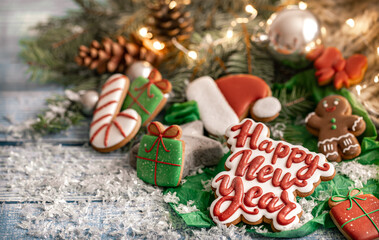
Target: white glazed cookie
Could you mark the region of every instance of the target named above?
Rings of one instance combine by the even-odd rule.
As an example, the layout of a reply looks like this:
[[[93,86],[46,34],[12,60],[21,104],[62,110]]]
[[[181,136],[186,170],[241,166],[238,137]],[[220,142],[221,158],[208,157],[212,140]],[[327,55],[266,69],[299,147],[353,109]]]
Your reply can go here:
[[[255,117],[263,119],[264,118],[272,118],[277,116],[281,110],[281,105],[278,99],[274,97],[270,96],[269,97],[263,98],[256,101],[252,108],[252,113]]]
[[[188,100],[195,100],[198,104],[201,120],[203,121],[205,129],[211,134],[220,136],[224,135],[225,131],[231,124],[235,124],[239,122],[239,118],[234,111],[230,106],[212,78],[208,76],[204,76],[195,80],[188,85],[186,92]]]
[[[127,109],[121,112],[119,112],[129,87],[129,79],[125,76],[121,74],[114,74],[106,81],[102,88],[98,103],[93,115],[93,119],[90,128],[90,143],[95,149],[101,152],[109,152],[121,147],[131,140],[139,130],[141,123],[141,118],[135,110],[131,109]]]
[[[326,161],[325,155],[313,153],[301,146],[292,145],[283,141],[275,141],[269,137],[269,128],[264,124],[255,122],[251,119],[244,119],[240,124],[231,126],[227,129],[226,134],[232,153],[225,163],[226,170],[216,175],[212,182],[212,187],[215,191],[216,197],[210,208],[210,213],[214,222],[228,225],[243,222],[254,225],[262,223],[262,221],[269,222],[275,231],[291,230],[299,223],[299,218],[302,212],[301,206],[296,201],[295,196],[305,197],[313,193],[315,187],[322,181],[331,180],[335,174],[334,166]]]

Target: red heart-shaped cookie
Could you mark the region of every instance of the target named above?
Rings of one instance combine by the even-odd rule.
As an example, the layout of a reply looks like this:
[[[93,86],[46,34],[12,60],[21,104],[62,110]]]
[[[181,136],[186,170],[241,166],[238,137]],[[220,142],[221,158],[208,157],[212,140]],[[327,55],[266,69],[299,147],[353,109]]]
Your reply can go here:
[[[248,114],[250,108],[254,103],[256,101],[260,99],[271,95],[271,91],[269,87],[264,80],[258,77],[252,75],[242,74],[237,75],[233,75],[225,76],[215,81],[217,85],[232,108],[238,116],[241,119],[245,118]]]

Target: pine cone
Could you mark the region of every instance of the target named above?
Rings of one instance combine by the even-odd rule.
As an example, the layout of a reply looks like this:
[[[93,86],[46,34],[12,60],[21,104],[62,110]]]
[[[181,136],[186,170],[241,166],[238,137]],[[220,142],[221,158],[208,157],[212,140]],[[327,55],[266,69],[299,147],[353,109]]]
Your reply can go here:
[[[83,45],[79,47],[79,53],[75,60],[78,65],[87,67],[91,69],[96,69],[99,74],[107,72],[113,73],[114,72],[125,72],[128,67],[135,61],[143,60],[155,65],[161,60],[161,56],[143,46],[142,42],[134,36],[132,36],[133,41],[127,41],[123,36],[117,37],[117,42],[110,39],[111,38],[106,38],[100,43],[94,39],[89,47]]]
[[[152,28],[152,32],[155,38],[163,42],[168,42],[175,37],[179,41],[185,40],[189,38],[193,30],[193,21],[191,17],[189,12],[185,11],[183,5],[177,4],[172,4],[172,2],[167,3],[163,0],[160,0],[158,4],[150,7],[150,17],[148,20],[148,25]]]

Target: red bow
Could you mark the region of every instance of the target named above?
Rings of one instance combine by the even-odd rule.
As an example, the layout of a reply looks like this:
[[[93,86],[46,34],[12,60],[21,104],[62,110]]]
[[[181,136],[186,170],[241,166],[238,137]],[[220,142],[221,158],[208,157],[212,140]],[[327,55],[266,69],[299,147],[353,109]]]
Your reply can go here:
[[[151,85],[153,85],[153,84],[159,88],[163,93],[167,93],[170,92],[172,87],[170,82],[166,79],[162,79],[162,77],[160,73],[157,69],[153,69],[149,75],[148,78],[149,82],[148,82],[140,87],[133,90],[138,91],[143,90],[147,88],[147,94],[149,98],[155,97],[154,96],[154,95],[150,93]]]
[[[158,149],[161,142],[163,147],[166,152],[169,152],[165,146],[162,138],[178,139],[181,137],[182,133],[181,128],[177,125],[173,125],[164,130],[164,126],[161,123],[157,122],[151,122],[148,127],[148,131],[150,135],[153,135],[158,137],[153,144],[149,150],[145,149],[146,152],[150,152],[158,142]]]

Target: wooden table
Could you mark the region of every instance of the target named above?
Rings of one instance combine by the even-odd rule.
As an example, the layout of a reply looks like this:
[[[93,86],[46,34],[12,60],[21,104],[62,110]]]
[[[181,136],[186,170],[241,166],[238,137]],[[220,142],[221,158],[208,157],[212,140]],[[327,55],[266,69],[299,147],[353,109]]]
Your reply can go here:
[[[57,0],[41,0],[37,1],[19,0],[1,0],[0,5],[0,104],[0,126],[4,128],[16,125],[36,116],[45,107],[45,99],[51,95],[64,93],[62,87],[53,84],[47,85],[40,85],[36,83],[28,82],[27,67],[17,56],[20,50],[19,39],[33,37],[33,32],[30,27],[41,21],[45,21],[51,15],[57,16],[62,15],[68,9],[76,8],[73,2]],[[24,204],[17,189],[10,189],[6,182],[14,171],[13,167],[5,164],[5,160],[10,156],[8,145],[21,145],[11,148],[13,152],[31,156],[35,151],[26,150],[25,143],[33,140],[25,138],[17,138],[3,132],[0,136],[0,239],[33,239],[27,231],[17,226],[24,219],[23,208]],[[104,157],[87,147],[76,147],[88,142],[88,123],[83,126],[75,127],[64,133],[44,137],[41,141],[53,144],[63,144],[63,148],[78,152],[85,152],[94,158]],[[317,239],[324,238],[343,239],[342,235],[335,229],[329,230],[321,229],[303,239]],[[109,213],[112,209],[102,209],[97,215],[93,215],[95,225],[102,225],[102,215]],[[110,161],[119,161],[126,156],[122,153],[115,153],[105,156]],[[83,199],[87,196],[70,196],[65,199],[68,204],[72,204],[79,199]],[[102,204],[94,198],[88,208],[96,208]],[[184,230],[177,230],[180,235]],[[27,203],[33,208],[37,206]],[[259,235],[250,235],[257,237]]]

